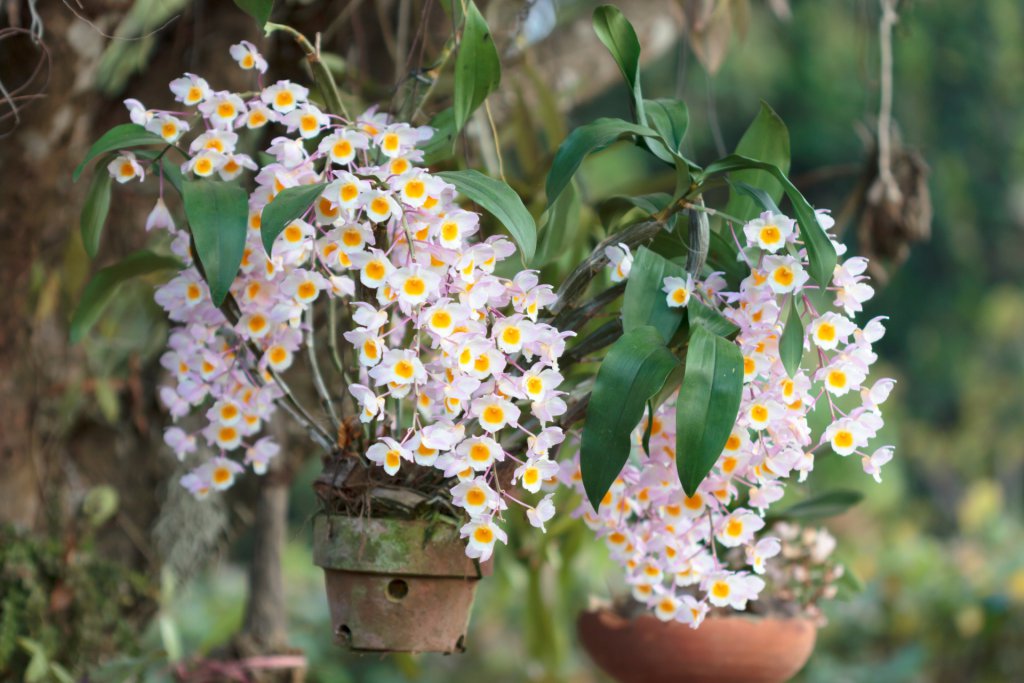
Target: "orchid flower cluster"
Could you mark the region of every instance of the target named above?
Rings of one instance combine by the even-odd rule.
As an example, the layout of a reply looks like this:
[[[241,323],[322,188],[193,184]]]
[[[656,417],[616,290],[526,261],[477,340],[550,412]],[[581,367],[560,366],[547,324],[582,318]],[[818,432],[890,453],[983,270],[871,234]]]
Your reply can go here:
[[[712,607],[742,610],[764,589],[765,562],[781,551],[780,539],[760,536],[767,508],[783,496],[787,479],[805,480],[819,454],[829,449],[839,456],[859,455],[865,472],[880,481],[880,468],[892,458],[893,447],[868,448],[883,424],[880,408],[894,385],[892,378],[866,384],[870,368],[877,358],[871,346],[884,335],[883,318],[874,318],[861,327],[851,319],[874,293],[865,276],[867,259],[853,256],[836,266],[827,294],[835,310],[817,310],[812,298],[822,307],[822,292],[809,282],[807,253],[799,244],[793,219],[768,211],[742,227],[745,244],[738,257],[746,260],[751,273],[731,292],[722,273],[712,273],[700,282],[671,276],[663,282],[668,306],[685,308],[695,296],[739,328],[735,341],[743,353],[744,385],[738,419],[716,464],[692,497],[684,493],[676,472],[675,395],[654,411],[650,426],[643,421],[633,433],[634,455],[609,490],[596,513],[585,498],[577,513],[604,539],[614,559],[623,566],[634,598],[652,608],[659,619],[699,626]],[[816,358],[814,370],[800,368],[790,377],[779,355],[784,313],[793,298],[803,304],[804,352]],[[613,281],[628,278],[632,259],[628,246],[608,247]],[[561,481],[584,494],[578,458],[562,467]],[[807,419],[818,405],[827,406],[830,423],[816,439]],[[719,554],[742,548],[743,566],[736,570]],[[849,394],[860,397],[859,405],[846,412],[835,401]],[[818,221],[826,231],[834,224],[827,212],[817,212]],[[649,426],[649,457],[642,459],[641,442]],[[846,248],[832,240],[839,256]]]
[[[394,121],[372,109],[353,121],[319,110],[304,87],[285,80],[263,87],[264,60],[250,43],[242,43],[231,49],[241,68],[259,71],[259,90],[250,96],[213,90],[205,80],[190,73],[170,83],[175,99],[190,111],[149,110],[134,100],[127,101],[132,120],[180,147],[182,136],[201,118],[204,130],[190,142],[182,173],[231,180],[245,171],[254,171],[255,190],[249,196],[249,229],[240,271],[230,290],[241,314],[234,325],[212,301],[206,284],[191,257],[188,234],[176,228],[161,198],[146,225],[170,231],[173,251],[187,266],[156,292],[156,299],[176,324],[162,361],[175,382],[159,392],[174,419],[205,409],[206,426],[193,434],[176,425],[166,431],[165,440],[182,460],[203,444],[217,454],[184,476],[180,483],[199,498],[229,487],[246,464],[260,475],[280,448],[270,438],[258,436],[282,392],[274,373],[285,372],[312,332],[305,314],[321,296],[338,299],[351,322],[344,334],[353,368],[347,389],[372,440],[364,456],[391,476],[412,465],[441,470],[454,483],[450,495],[470,520],[461,529],[470,558],[489,559],[496,541],[507,541],[497,521],[510,501],[524,508],[532,525],[542,528],[554,513],[551,492],[536,501],[536,494],[556,486],[557,466],[548,455],[565,437],[552,421],[565,412],[558,361],[569,335],[537,320],[556,295],[531,271],[521,271],[511,280],[495,275],[495,264],[513,255],[516,246],[501,235],[479,240],[480,216],[459,207],[455,187],[416,165],[424,156],[417,148],[433,131]],[[322,182],[327,184],[304,216],[286,225],[267,254],[261,241],[261,212],[284,189]],[[262,165],[237,150],[238,128],[259,129],[272,124],[283,126],[287,134],[272,138]],[[108,169],[121,183],[146,175],[142,160],[124,152]],[[512,472],[517,495],[499,483],[498,465]],[[501,445],[505,437],[527,444],[514,455]]]
[[[824,528],[802,527],[795,523],[779,522],[770,529],[780,544],[778,559],[768,564],[765,578],[773,588],[771,601],[779,606],[783,612],[789,615],[799,615],[812,620],[820,627],[827,625],[827,620],[820,606],[821,601],[835,598],[839,589],[838,583],[846,573],[845,567],[832,557],[837,544],[836,539]]]

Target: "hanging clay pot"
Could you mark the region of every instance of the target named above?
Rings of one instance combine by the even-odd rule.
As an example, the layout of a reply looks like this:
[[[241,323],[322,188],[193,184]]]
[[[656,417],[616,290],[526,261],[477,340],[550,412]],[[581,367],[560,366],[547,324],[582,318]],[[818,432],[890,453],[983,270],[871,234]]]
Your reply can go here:
[[[314,562],[324,569],[327,594],[333,629],[338,643],[358,652],[462,652],[477,581],[490,571],[489,562],[482,565],[467,557],[457,528],[447,524],[384,518],[360,518],[321,514],[314,519]]]
[[[782,683],[792,678],[807,662],[816,641],[816,626],[807,619],[784,619],[710,616],[697,630],[677,622],[662,622],[653,616],[644,615],[631,619],[625,618],[610,610],[583,612],[578,621],[579,638],[593,660],[602,670],[621,683]]]

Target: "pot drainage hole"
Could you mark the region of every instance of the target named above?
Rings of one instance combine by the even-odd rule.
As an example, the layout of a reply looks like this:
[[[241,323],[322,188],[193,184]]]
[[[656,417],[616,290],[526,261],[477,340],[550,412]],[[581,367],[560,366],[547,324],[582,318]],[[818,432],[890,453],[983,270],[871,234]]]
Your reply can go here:
[[[402,600],[407,596],[409,589],[408,583],[402,579],[393,579],[387,584],[386,593],[388,599],[394,602],[398,602]]]

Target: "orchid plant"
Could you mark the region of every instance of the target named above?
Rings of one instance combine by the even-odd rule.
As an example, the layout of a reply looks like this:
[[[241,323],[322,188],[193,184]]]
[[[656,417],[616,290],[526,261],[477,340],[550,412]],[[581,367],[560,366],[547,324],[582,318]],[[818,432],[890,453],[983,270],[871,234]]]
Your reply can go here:
[[[872,347],[884,334],[883,316],[859,325],[853,319],[875,292],[866,279],[867,259],[846,256],[846,247],[831,232],[835,224],[828,211],[814,210],[785,174],[789,161],[788,133],[780,118],[765,104],[735,152],[702,168],[683,155],[688,113],[681,101],[643,99],[639,71],[640,46],[632,27],[618,9],[606,5],[595,10],[594,29],[616,61],[631,91],[633,120],[601,119],[575,129],[560,147],[547,180],[548,201],[557,202],[585,156],[623,138],[630,139],[676,170],[676,192],[625,198],[630,210],[602,246],[597,262],[607,265],[610,281],[622,289],[621,334],[604,356],[594,381],[576,457],[562,462],[560,480],[584,496],[575,513],[604,540],[613,558],[621,564],[634,598],[652,609],[659,619],[699,626],[712,608],[741,611],[766,587],[761,576],[782,547],[779,537],[762,534],[770,506],[782,499],[788,481],[804,482],[822,454],[860,457],[865,472],[879,482],[881,467],[893,457],[893,447],[872,445],[884,424],[880,408],[896,383],[890,378],[867,381],[877,356]],[[706,206],[704,198],[725,185],[729,198],[722,210]],[[777,207],[783,195],[790,201],[792,218]],[[740,565],[725,556],[733,549],[743,549]],[[823,429],[812,430],[812,419],[827,421]],[[559,293],[575,288],[574,273]],[[690,217],[684,228],[677,219],[682,211]]]
[[[892,458],[892,447],[868,448],[883,425],[880,408],[895,383],[887,378],[867,384],[870,366],[878,359],[871,346],[885,333],[880,317],[859,327],[850,319],[874,293],[865,281],[866,260],[855,256],[838,264],[827,287],[811,284],[807,274],[808,258],[797,239],[794,221],[775,211],[766,211],[731,235],[743,245],[739,253],[750,273],[731,291],[722,272],[712,272],[697,282],[690,275],[663,277],[663,311],[670,314],[688,309],[690,328],[682,386],[664,393],[664,399],[632,433],[625,455],[634,454],[594,503],[595,477],[607,471],[608,449],[587,447],[603,434],[606,423],[588,421],[582,436],[582,450],[575,460],[563,462],[562,481],[591,498],[576,511],[605,541],[613,558],[622,564],[634,598],[651,606],[659,618],[698,626],[713,606],[741,610],[763,590],[766,561],[781,552],[778,537],[760,535],[769,506],[782,499],[788,479],[806,480],[821,452],[860,457],[864,471],[880,482],[881,467]],[[628,332],[612,347],[598,376],[591,403],[602,401],[606,390],[622,396],[620,368],[640,355],[657,393],[680,365],[663,338],[649,325]],[[610,250],[615,276],[649,278],[650,271],[671,272],[673,264],[643,248],[635,264],[625,245]],[[693,434],[706,438],[719,424],[728,428],[707,472],[691,476],[703,444]],[[808,420],[819,404],[828,409],[829,425],[814,436]],[[746,562],[735,569],[718,552],[742,547]],[[712,311],[725,337],[716,338],[701,321]],[[859,398],[858,405],[844,410],[837,403],[851,392]],[[823,230],[831,228],[832,218],[819,210],[816,218]],[[710,402],[715,403],[696,425],[692,413]],[[805,353],[811,361],[806,368],[800,363]],[[701,385],[711,379],[711,392]],[[707,309],[695,317],[697,305]],[[826,304],[839,310],[819,310]]]
[[[643,99],[639,75],[639,42],[627,19],[613,6],[598,7],[593,26],[628,81],[634,120],[601,119],[573,130],[552,160],[539,248],[535,220],[513,189],[474,170],[431,172],[425,160],[446,147],[498,82],[498,57],[482,15],[470,1],[462,14],[453,106],[422,127],[373,109],[350,116],[317,49],[293,29],[262,21],[269,32],[286,31],[306,51],[320,98],[293,81],[263,82],[267,64],[255,46],[244,41],[230,48],[238,67],[254,74],[251,92],[223,92],[193,73],[171,82],[174,109],[154,109],[126,100],[131,122],[105,134],[81,165],[102,157],[83,212],[83,241],[94,255],[109,206],[111,184],[157,179],[160,195],[145,227],[169,234],[171,257],[144,251],[100,272],[86,290],[72,326],[73,337],[84,335],[122,280],[159,269],[177,271],[155,294],[175,325],[162,360],[170,381],[159,393],[175,422],[165,433],[166,444],[193,467],[180,483],[199,498],[230,487],[247,466],[260,475],[281,449],[262,429],[279,406],[303,426],[329,457],[318,491],[327,509],[351,514],[447,514],[461,526],[468,556],[485,561],[506,537],[500,525],[505,509],[517,507],[541,530],[554,514],[553,491],[560,481],[585,495],[576,513],[600,536],[623,567],[634,596],[662,618],[698,626],[712,607],[743,610],[765,587],[761,575],[782,546],[763,531],[765,514],[793,478],[803,482],[820,454],[858,455],[876,480],[893,449],[868,447],[883,425],[880,409],[894,381],[866,381],[884,328],[880,317],[859,326],[853,318],[872,295],[863,258],[846,258],[827,211],[815,211],[788,179],[788,133],[766,104],[733,154],[701,168],[682,153],[689,115],[682,101]],[[573,176],[587,155],[627,139],[675,170],[675,192],[626,198],[627,211],[606,222],[609,235],[553,290],[528,266],[548,262],[580,212]],[[303,355],[323,411],[314,416],[284,378]],[[610,344],[593,379],[585,373],[569,401],[563,385],[566,368]],[[585,416],[576,456],[555,462],[567,429]],[[483,237],[485,217],[465,206],[467,198],[494,216],[510,235]],[[168,187],[180,194],[188,228],[179,227],[163,198]],[[704,204],[720,188],[730,196],[721,211]],[[596,322],[621,297],[621,321]],[[828,424],[816,437],[811,431],[811,414],[827,414]],[[723,555],[741,547],[747,567],[728,563]],[[323,342],[335,377],[321,373]],[[792,219],[777,206],[784,193],[792,207]],[[593,293],[604,271],[612,284]]]
[[[336,430],[351,430],[335,409],[335,395],[342,393],[362,428],[356,430],[353,457],[393,478],[411,464],[438,471],[424,491],[446,488],[451,504],[464,511],[468,556],[487,561],[496,541],[507,539],[494,517],[511,504],[524,508],[531,523],[542,528],[554,513],[551,493],[537,499],[543,487],[554,488],[557,466],[548,455],[565,437],[553,421],[565,412],[558,361],[569,335],[537,319],[555,299],[551,286],[539,284],[536,272],[522,269],[511,279],[495,275],[496,266],[516,253],[516,246],[503,235],[480,239],[480,215],[459,205],[461,186],[492,208],[528,213],[512,192],[480,174],[432,174],[420,165],[433,130],[398,121],[373,109],[353,118],[325,111],[310,100],[308,88],[290,81],[262,82],[267,63],[253,44],[244,41],[230,48],[239,68],[253,72],[256,89],[246,94],[216,90],[202,77],[189,73],[169,83],[177,109],[149,109],[136,100],[126,101],[135,134],[157,138],[187,158],[177,167],[165,164],[163,153],[148,157],[121,150],[105,167],[119,184],[156,177],[161,191],[145,229],[166,231],[180,267],[174,277],[156,289],[155,299],[175,325],[161,360],[170,380],[159,394],[175,423],[198,411],[202,424],[192,429],[174,424],[165,431],[165,441],[179,459],[194,463],[180,483],[199,499],[231,487],[245,466],[262,475],[281,447],[261,430],[280,404],[304,424],[329,453],[336,450],[335,441],[300,404],[283,376],[304,348],[310,357],[317,390]],[[316,359],[317,308],[326,300],[331,358],[343,383],[342,392],[328,389]],[[276,128],[258,162],[240,150],[238,131]],[[178,229],[162,197],[167,184],[181,188],[190,230]],[[221,269],[232,239],[238,240],[237,272]],[[526,446],[513,453],[501,445],[515,431]],[[498,465],[509,462],[512,479],[499,482]],[[251,192],[231,182],[251,172]]]

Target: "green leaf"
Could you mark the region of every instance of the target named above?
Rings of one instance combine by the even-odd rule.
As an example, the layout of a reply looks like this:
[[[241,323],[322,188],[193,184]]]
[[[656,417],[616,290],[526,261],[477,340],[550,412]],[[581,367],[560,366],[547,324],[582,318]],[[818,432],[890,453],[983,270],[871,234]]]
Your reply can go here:
[[[489,28],[484,18],[474,3],[470,0],[467,4],[464,27],[455,64],[455,76],[453,106],[455,130],[461,130],[471,115],[498,86],[500,82],[500,64],[498,54]]]
[[[270,17],[273,7],[273,0],[234,0],[235,4],[241,9],[255,19],[262,31]]]
[[[722,271],[731,285],[738,288],[739,283],[746,275],[746,266],[744,262],[738,259],[738,249],[731,234],[727,234],[729,227],[722,222],[718,222],[718,230],[713,228],[710,233],[710,246],[708,258],[708,263],[716,270]]]
[[[647,109],[649,125],[659,133],[670,150],[674,153],[681,153],[682,146],[689,123],[688,110],[684,102],[677,100],[660,99],[645,101]]]
[[[645,100],[648,124],[659,133],[664,142],[652,141],[648,143],[653,154],[666,163],[681,165],[684,171],[688,169],[688,163],[681,156],[683,142],[687,129],[689,120],[687,107],[681,100],[659,99],[657,100]]]
[[[519,196],[505,183],[494,179],[474,170],[440,172],[436,174],[455,186],[458,191],[493,215],[504,225],[518,245],[523,263],[530,263],[533,259],[536,249],[537,235],[536,223]]]
[[[180,168],[180,165],[172,161],[168,155],[164,153],[167,150],[141,150],[134,153],[141,159],[155,160],[159,155],[160,172],[165,180],[181,195],[184,178]]]
[[[171,184],[181,197],[183,190],[184,178],[179,165],[173,162],[165,155],[161,160],[161,166],[164,179]]]
[[[595,510],[623,467],[631,452],[632,432],[642,418],[647,402],[658,393],[673,369],[679,365],[679,361],[665,345],[659,332],[652,327],[642,327],[626,333],[611,346],[599,369],[588,407],[582,434],[580,459],[583,484],[588,497]]]
[[[157,255],[148,250],[141,250],[133,253],[118,263],[102,269],[89,281],[84,290],[80,301],[72,317],[70,328],[70,339],[73,344],[79,342],[99,318],[105,308],[113,299],[121,285],[127,280],[163,270],[180,270],[183,266],[179,260],[170,256]]]
[[[773,521],[784,520],[816,520],[834,516],[841,514],[862,500],[863,494],[854,490],[839,489],[831,491],[806,499],[783,510],[771,513],[770,517]]]
[[[613,5],[602,5],[595,9],[593,16],[593,28],[599,39],[610,52],[623,75],[633,95],[632,107],[634,111],[635,120],[641,124],[647,124],[643,97],[641,90],[639,61],[640,55],[640,44],[633,27],[618,8]]]
[[[654,422],[654,416],[655,408],[652,400],[648,400],[646,404],[647,420],[641,442],[642,447],[645,455],[650,456],[650,439],[652,434]]]
[[[681,323],[686,312],[683,308],[668,307],[667,296],[663,290],[664,278],[670,276],[686,278],[686,270],[642,245],[635,255],[627,282],[622,305],[622,320],[624,333],[646,326],[651,326],[657,330],[666,344],[670,341]]]
[[[111,200],[112,176],[103,169],[93,175],[80,216],[80,227],[83,243],[89,256],[95,258],[98,251],[101,236],[108,215]]]
[[[788,316],[779,345],[780,356],[784,367],[789,377],[793,378],[800,366],[804,351],[804,328],[796,304],[796,298],[791,295],[788,310]]]
[[[770,211],[773,213],[782,213],[776,202],[768,193],[761,189],[743,182],[733,181],[729,181],[730,188],[739,194],[744,194],[755,200],[757,207],[762,211]]]
[[[75,680],[67,670],[57,662],[51,662],[49,672],[54,679],[59,683],[75,683]]]
[[[748,169],[760,169],[768,172],[780,182],[793,207],[802,239],[807,250],[810,263],[810,275],[823,287],[830,284],[837,260],[837,254],[830,240],[821,226],[813,209],[803,196],[777,166],[734,154],[714,162],[705,169],[700,179],[701,184],[710,176],[723,173],[731,173]]]
[[[739,155],[774,165],[784,174],[788,174],[790,165],[790,143],[788,130],[784,122],[763,100],[760,111],[743,135],[735,151]],[[745,170],[733,174],[733,180],[761,190],[777,204],[783,194],[783,185],[769,173],[762,170]],[[763,210],[749,194],[732,190],[724,213],[746,220],[754,218]]]
[[[262,210],[260,225],[262,243],[267,254],[271,255],[274,242],[287,225],[304,215],[322,193],[328,183],[321,182],[287,188],[276,194],[271,202]]]
[[[30,660],[25,669],[23,680],[27,683],[36,683],[40,681],[44,681],[49,672],[50,664],[45,650],[42,644],[32,639],[20,636],[17,640],[18,644],[30,655]]]
[[[624,195],[615,195],[599,202],[597,206],[598,217],[602,224],[610,231],[616,229],[616,224],[620,221],[633,209],[639,209],[648,217],[662,210],[672,202],[672,196],[667,193],[651,193],[643,195],[632,196]]]
[[[87,164],[98,156],[113,151],[149,145],[167,145],[166,140],[136,124],[123,124],[110,129],[91,146],[85,157],[72,174],[72,180],[77,181]]]
[[[190,225],[196,251],[211,293],[214,305],[221,306],[237,273],[244,253],[248,218],[248,196],[245,190],[238,185],[220,181],[196,180],[185,182],[183,196],[186,215]]]
[[[743,358],[739,348],[733,343],[709,331],[701,325],[693,325],[686,359],[684,379],[677,398],[676,415],[676,462],[680,481],[687,495],[692,496],[720,456],[736,422],[743,388]]]
[[[428,167],[452,156],[458,131],[455,127],[455,117],[453,107],[448,107],[440,112],[431,119],[428,125],[436,131],[428,141],[422,143],[420,147],[424,153],[423,164]]]
[[[610,145],[624,135],[636,135],[657,138],[659,134],[650,128],[614,118],[600,118],[590,123],[576,128],[561,144],[555,156],[546,180],[546,192],[549,206],[555,201],[576,172],[585,157]]]
[[[546,210],[543,216],[543,227],[540,231],[539,246],[535,257],[531,265],[536,268],[542,267],[562,255],[565,245],[572,245],[580,223],[581,199],[574,186],[571,182],[567,189],[560,196],[557,201]]]
[[[714,334],[726,338],[730,338],[738,332],[738,328],[728,320],[717,310],[707,306],[695,298],[692,298],[687,306],[688,321],[691,326],[702,326]]]
[[[844,570],[842,575],[837,579],[836,584],[838,589],[836,599],[839,600],[849,600],[858,595],[862,594],[865,589],[864,583],[857,573],[848,565],[844,565]]]

